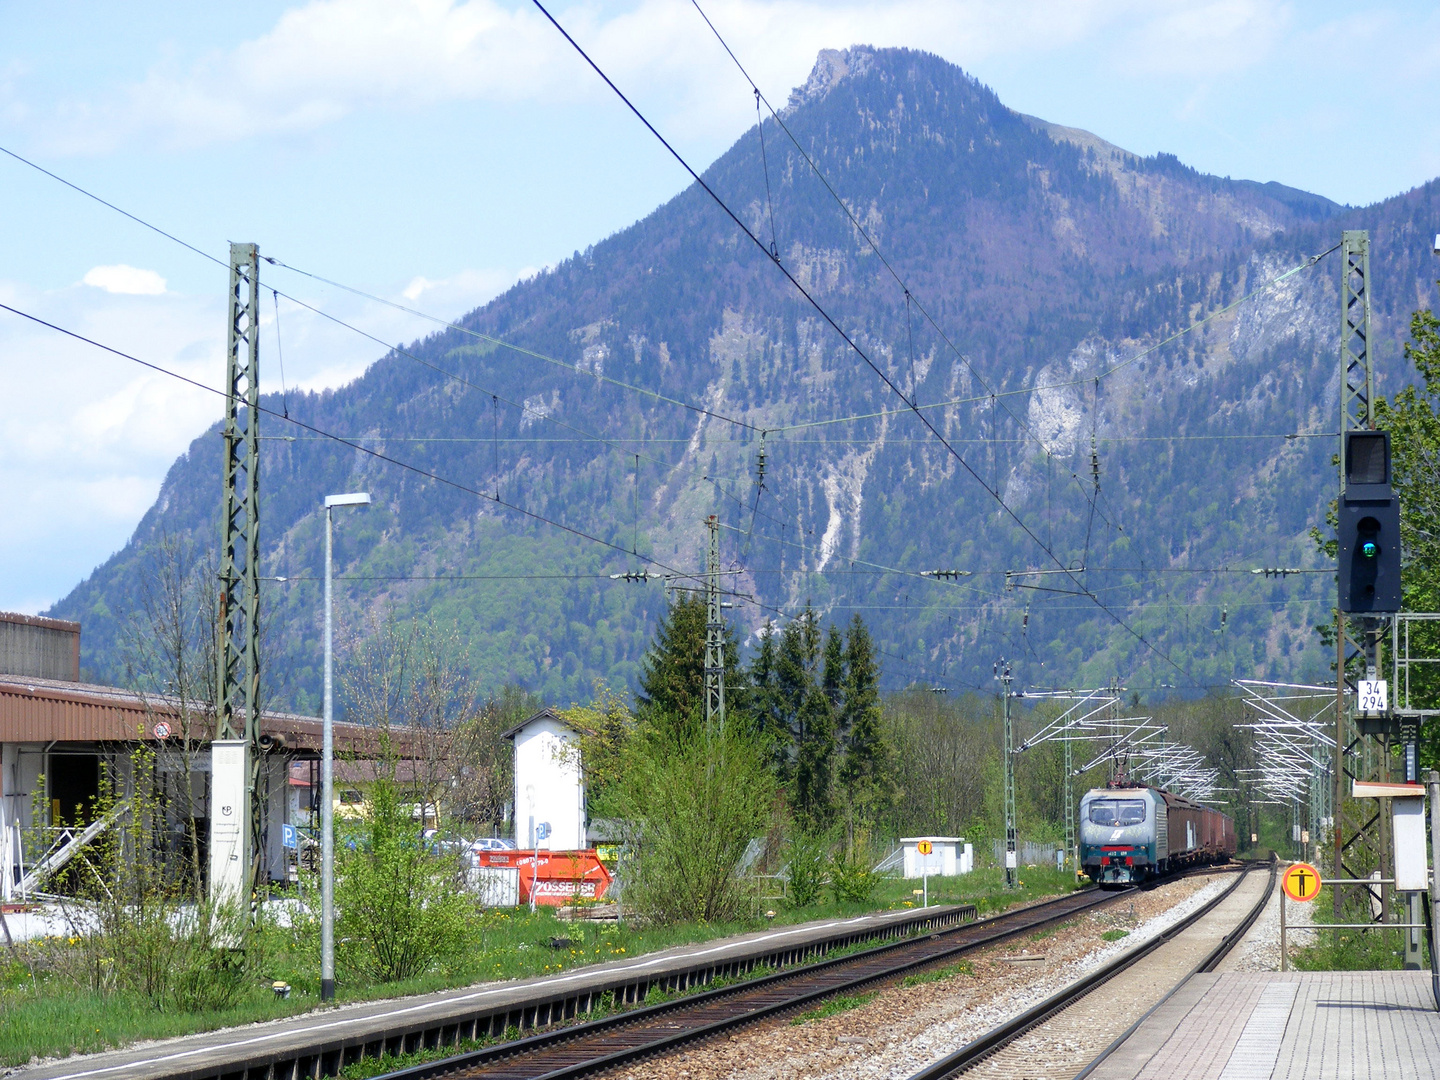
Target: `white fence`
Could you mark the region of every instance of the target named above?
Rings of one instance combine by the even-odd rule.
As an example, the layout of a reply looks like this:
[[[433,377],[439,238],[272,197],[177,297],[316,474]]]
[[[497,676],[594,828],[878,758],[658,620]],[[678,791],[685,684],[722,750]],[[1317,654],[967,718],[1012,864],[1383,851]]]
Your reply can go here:
[[[1017,860],[1020,866],[1055,866],[1057,853],[1061,850],[1061,845],[1053,842],[1044,843],[1040,842],[1022,841],[1017,843]],[[1004,865],[1004,842],[999,839],[992,841],[993,857],[997,865]]]
[[[517,907],[520,902],[520,869],[516,867],[472,867],[467,870],[467,883],[476,894],[481,904],[487,907]]]

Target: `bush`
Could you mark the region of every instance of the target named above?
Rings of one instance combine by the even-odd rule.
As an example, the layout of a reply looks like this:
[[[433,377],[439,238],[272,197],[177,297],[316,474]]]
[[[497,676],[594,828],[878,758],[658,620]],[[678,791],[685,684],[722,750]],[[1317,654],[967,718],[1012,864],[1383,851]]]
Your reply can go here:
[[[265,931],[239,903],[218,907],[191,895],[192,884],[165,862],[163,851],[166,808],[155,793],[160,789],[154,749],[144,745],[129,756],[128,768],[103,775],[95,815],[115,814],[115,820],[67,869],[65,882],[71,894],[58,901],[71,932],[65,937],[46,938],[40,946],[46,967],[71,984],[94,995],[137,994],[158,1010],[209,1011],[229,1008],[258,986],[267,957]]]
[[[873,904],[880,884],[880,876],[873,871],[863,853],[856,851],[847,854],[842,851],[835,854],[830,863],[829,885],[836,903]]]
[[[652,735],[632,738],[624,751],[625,767],[615,789],[615,815],[626,822],[630,854],[624,886],[627,904],[656,922],[727,921],[748,914],[753,893],[738,866],[752,838],[763,835],[774,796],[774,780],[766,765],[762,743],[732,726],[724,732],[701,736],[682,746]]]
[[[468,922],[475,908],[467,893],[457,886],[460,868],[457,858],[434,851],[422,838],[420,825],[401,802],[394,782],[380,778],[370,790],[370,814],[357,835],[337,845],[336,922],[338,959],[368,978],[384,982],[408,979],[456,956],[466,944]]]
[[[828,838],[821,834],[813,834],[799,831],[790,839],[786,850],[788,877],[787,901],[793,907],[805,907],[816,903],[820,898],[826,879]]]

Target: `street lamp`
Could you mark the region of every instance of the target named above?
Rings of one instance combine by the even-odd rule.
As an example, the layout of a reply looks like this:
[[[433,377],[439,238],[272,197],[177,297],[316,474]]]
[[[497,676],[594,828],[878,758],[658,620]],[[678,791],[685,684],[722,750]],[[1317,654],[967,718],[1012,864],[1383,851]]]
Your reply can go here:
[[[333,737],[332,565],[333,529],[333,507],[368,505],[372,502],[370,494],[362,492],[332,495],[325,498],[325,586],[323,730],[321,792],[322,912],[321,941],[321,1000],[332,1001],[335,994],[334,935]]]

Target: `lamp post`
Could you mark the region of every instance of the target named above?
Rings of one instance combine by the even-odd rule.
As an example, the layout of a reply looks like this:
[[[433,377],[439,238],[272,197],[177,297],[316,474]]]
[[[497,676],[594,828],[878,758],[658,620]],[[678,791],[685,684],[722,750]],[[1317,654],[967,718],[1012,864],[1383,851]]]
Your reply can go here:
[[[324,645],[323,733],[321,783],[321,883],[322,905],[321,946],[321,1000],[332,1001],[335,994],[334,933],[333,734],[332,561],[333,533],[333,507],[367,505],[372,501],[369,493],[349,493],[327,496],[324,501],[326,520],[325,524]]]

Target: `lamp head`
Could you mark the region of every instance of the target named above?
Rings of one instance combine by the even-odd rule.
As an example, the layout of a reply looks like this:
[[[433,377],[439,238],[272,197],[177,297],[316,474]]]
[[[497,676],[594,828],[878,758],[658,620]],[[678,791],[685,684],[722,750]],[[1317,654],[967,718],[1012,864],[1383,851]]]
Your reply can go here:
[[[368,505],[372,503],[371,495],[367,492],[357,492],[326,496],[324,502],[326,508],[341,506]]]

